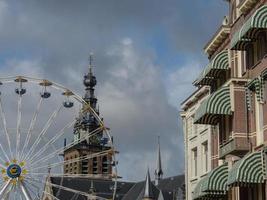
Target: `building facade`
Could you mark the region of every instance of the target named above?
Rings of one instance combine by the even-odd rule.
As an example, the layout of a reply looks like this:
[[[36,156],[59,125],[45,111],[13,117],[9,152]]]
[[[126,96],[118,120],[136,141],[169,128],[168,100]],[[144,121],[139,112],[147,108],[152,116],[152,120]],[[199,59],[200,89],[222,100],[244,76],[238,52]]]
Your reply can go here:
[[[210,92],[208,96],[199,106],[194,115],[194,124],[217,126],[218,156],[219,160],[218,165],[198,181],[193,191],[192,195],[189,199],[218,199],[241,200],[262,200],[267,198],[266,171],[267,119],[267,89],[266,85],[267,75],[267,0],[228,0],[229,8],[229,14],[223,21],[222,25],[204,48],[209,58],[209,63],[203,70],[197,79],[193,84],[200,90],[204,87],[209,87]],[[214,142],[209,148],[213,148]],[[188,160],[193,156],[189,155]]]
[[[187,99],[182,103],[182,111],[180,114],[182,118],[183,125],[184,131],[185,155],[185,171],[186,195],[186,199],[192,199],[192,195],[193,191],[197,184],[200,179],[208,173],[211,169],[215,168],[218,164],[218,152],[217,127],[212,125],[194,124],[195,115],[197,110],[202,102],[208,97],[210,92],[209,87],[205,86],[200,88],[196,91]]]

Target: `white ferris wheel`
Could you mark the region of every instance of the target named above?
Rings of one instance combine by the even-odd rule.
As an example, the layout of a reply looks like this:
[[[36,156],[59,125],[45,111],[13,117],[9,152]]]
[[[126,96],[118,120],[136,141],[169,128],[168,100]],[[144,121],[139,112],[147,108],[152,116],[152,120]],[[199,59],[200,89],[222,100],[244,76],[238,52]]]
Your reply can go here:
[[[62,179],[74,177],[93,178],[95,174],[75,174],[64,171],[64,167],[69,164],[80,162],[106,155],[112,156],[112,160],[115,162],[115,152],[111,135],[102,120],[96,112],[83,98],[67,88],[51,81],[47,80],[21,76],[0,78],[0,173],[0,199],[13,200],[28,200],[43,199],[44,195],[56,200],[59,199],[52,193],[47,193],[43,188],[48,184],[59,191],[66,191],[73,193],[73,197],[78,195],[83,196],[87,199],[105,199],[92,194],[65,186],[61,182],[57,183],[47,183],[47,177],[57,177]],[[65,150],[74,147],[76,144],[91,138],[97,138],[101,141],[106,142],[102,145],[106,147],[99,151],[89,154],[65,160],[63,155]],[[75,140],[73,140],[73,132],[78,116],[88,112],[92,114],[98,123],[98,128],[91,131],[87,129],[87,134],[83,134]],[[111,174],[106,174],[112,178],[114,184],[113,199],[115,199],[117,179],[116,164],[112,166]]]

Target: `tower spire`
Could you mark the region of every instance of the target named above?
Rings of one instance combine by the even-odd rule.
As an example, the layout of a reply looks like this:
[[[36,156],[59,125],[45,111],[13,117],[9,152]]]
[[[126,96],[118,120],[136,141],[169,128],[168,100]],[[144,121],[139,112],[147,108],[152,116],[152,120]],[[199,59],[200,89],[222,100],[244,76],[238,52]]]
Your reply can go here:
[[[89,73],[92,73],[93,61],[93,53],[90,53],[89,56]]]
[[[145,200],[149,199],[153,199],[154,197],[153,193],[151,180],[150,177],[149,169],[148,167],[145,183],[144,194],[143,199]]]
[[[94,87],[96,86],[97,82],[96,77],[94,76],[92,68],[93,68],[93,55],[94,54],[90,53],[89,58],[89,71],[84,77],[84,84],[86,92],[84,98],[85,101],[90,104],[91,107],[96,111],[97,98],[96,98],[94,93],[95,89]]]
[[[163,174],[162,165],[161,156],[160,141],[160,136],[158,136],[158,148],[157,163],[157,169],[155,171],[155,184],[158,185],[160,180],[162,179]]]

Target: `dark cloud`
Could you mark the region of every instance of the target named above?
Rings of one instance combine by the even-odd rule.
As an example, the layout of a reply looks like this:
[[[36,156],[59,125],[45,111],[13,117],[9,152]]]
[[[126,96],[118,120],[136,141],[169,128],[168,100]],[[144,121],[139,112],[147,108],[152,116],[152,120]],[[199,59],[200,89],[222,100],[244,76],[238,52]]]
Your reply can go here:
[[[43,1],[27,0],[19,2],[14,0],[8,1],[0,0],[0,59],[2,74],[14,74],[21,73],[32,75],[43,76],[61,83],[82,93],[81,87],[82,76],[86,71],[88,53],[94,50],[96,66],[95,70],[98,80],[97,91],[100,103],[100,108],[108,125],[110,126],[120,153],[120,165],[121,175],[129,179],[139,179],[143,177],[144,169],[149,165],[154,169],[156,146],[156,136],[161,135],[164,163],[166,175],[173,175],[183,172],[183,141],[181,125],[178,113],[179,102],[188,94],[187,87],[191,89],[189,77],[184,80],[182,72],[186,73],[193,69],[196,75],[199,69],[199,62],[204,63],[204,57],[200,51],[205,43],[219,25],[228,8],[225,1],[168,0],[164,1],[156,0],[140,0],[136,1],[128,0],[81,0],[77,1],[65,0],[51,0]],[[180,55],[188,63],[172,63],[177,69],[169,70],[169,74],[165,77],[165,71],[169,66],[155,64],[162,60],[160,53],[164,51],[167,56],[166,60],[175,60],[175,55]],[[162,41],[166,42],[164,49],[154,49],[156,43]],[[130,165],[137,165],[132,171],[128,172]],[[193,68],[187,67],[192,64],[198,66]],[[183,85],[182,89],[176,85]]]

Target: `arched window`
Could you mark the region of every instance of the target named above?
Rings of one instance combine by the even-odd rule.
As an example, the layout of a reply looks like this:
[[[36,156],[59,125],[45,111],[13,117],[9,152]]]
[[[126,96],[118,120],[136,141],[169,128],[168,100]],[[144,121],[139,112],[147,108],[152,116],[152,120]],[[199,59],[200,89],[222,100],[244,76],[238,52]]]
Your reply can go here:
[[[258,61],[262,59],[265,55],[267,52],[266,43],[267,41],[266,36],[266,32],[262,31],[263,32],[260,32],[257,38],[257,59]]]

